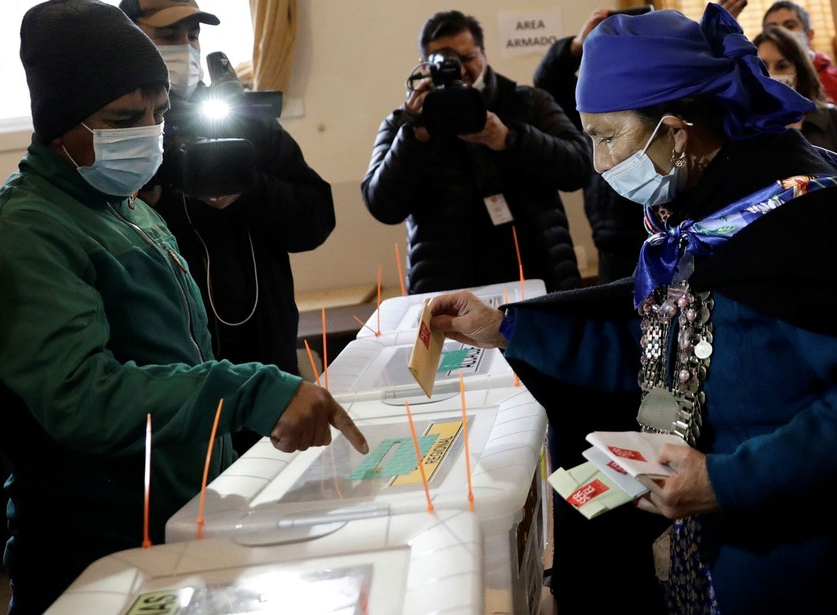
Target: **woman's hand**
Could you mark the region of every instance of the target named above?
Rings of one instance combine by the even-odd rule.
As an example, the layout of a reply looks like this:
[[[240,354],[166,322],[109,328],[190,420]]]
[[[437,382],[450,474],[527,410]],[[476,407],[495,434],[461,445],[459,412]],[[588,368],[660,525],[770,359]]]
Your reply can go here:
[[[432,317],[430,330],[443,332],[447,337],[469,345],[486,348],[506,348],[507,342],[500,333],[499,328],[503,318],[502,312],[488,305],[470,291],[461,291],[438,296],[432,299],[430,305]]]
[[[663,445],[656,461],[671,466],[675,471],[673,475],[664,479],[638,478],[650,491],[637,499],[634,504],[641,510],[658,514],[673,519],[716,511],[718,507],[714,492],[708,477],[705,454],[693,448],[685,446]]]

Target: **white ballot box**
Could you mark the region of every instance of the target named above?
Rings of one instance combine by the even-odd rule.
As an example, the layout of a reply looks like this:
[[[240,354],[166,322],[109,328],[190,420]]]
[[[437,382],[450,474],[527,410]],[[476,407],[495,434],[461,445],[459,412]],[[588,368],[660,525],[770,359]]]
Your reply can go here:
[[[443,510],[428,512],[331,522],[256,534],[239,534],[125,550],[92,563],[46,612],[50,615],[78,615],[85,612],[100,615],[211,615],[298,613],[309,615],[377,615],[442,613],[477,615],[484,612],[484,594],[482,584],[482,540],[477,517],[468,511]]]
[[[338,431],[331,445],[288,454],[274,449],[267,438],[259,442],[208,486],[205,496],[202,529],[206,537],[281,531],[334,521],[375,518],[428,511],[428,492],[434,510],[468,510],[472,501],[483,535],[485,601],[493,613],[537,613],[542,584],[543,522],[543,477],[541,462],[546,426],[545,411],[524,387],[465,390],[465,422],[461,394],[412,411],[415,441],[404,408],[373,400],[356,401],[346,406],[370,444],[368,455],[358,454]],[[167,521],[166,542],[195,540],[201,499],[197,496]],[[427,492],[416,459],[416,444],[421,451]]]
[[[351,340],[328,367],[328,391],[343,405],[360,400],[379,400],[388,404],[403,406],[406,400],[412,405],[429,403],[459,395],[461,373],[466,389],[514,387],[518,379],[499,349],[487,349],[474,347],[449,339],[445,339],[432,393],[429,399],[407,367],[416,339],[417,329]],[[321,384],[325,384],[322,376]]]
[[[418,328],[419,315],[425,299],[448,293],[456,292],[456,290],[433,292],[394,297],[383,300],[378,308],[366,322],[356,336],[360,338],[399,331],[414,330]],[[472,292],[488,304],[496,306],[542,295],[546,293],[544,282],[538,279],[521,280],[464,289]]]

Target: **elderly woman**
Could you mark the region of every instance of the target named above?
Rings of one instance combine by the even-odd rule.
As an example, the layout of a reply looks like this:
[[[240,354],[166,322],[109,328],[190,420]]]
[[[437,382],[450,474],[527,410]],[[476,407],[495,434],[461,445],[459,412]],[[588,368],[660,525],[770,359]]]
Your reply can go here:
[[[643,206],[648,233],[634,281],[547,296],[493,310],[466,292],[435,298],[433,329],[475,345],[500,347],[525,384],[551,409],[560,402],[555,391],[634,391],[642,403],[631,409],[640,429],[680,434],[692,447],[662,447],[659,460],[675,469],[670,479],[646,482],[650,491],[635,502],[637,508],[674,521],[653,547],[671,613],[812,613],[837,602],[837,533],[824,498],[837,480],[837,324],[828,306],[834,295],[837,259],[832,230],[837,227],[837,169],[795,130],[785,128],[813,108],[811,102],[768,75],[734,19],[715,3],[708,5],[700,25],[671,10],[639,16],[610,16],[586,40],[576,94],[584,128],[593,140],[595,166],[616,191]],[[599,408],[568,396],[562,412],[595,416]],[[620,575],[618,542],[599,557],[611,576]]]

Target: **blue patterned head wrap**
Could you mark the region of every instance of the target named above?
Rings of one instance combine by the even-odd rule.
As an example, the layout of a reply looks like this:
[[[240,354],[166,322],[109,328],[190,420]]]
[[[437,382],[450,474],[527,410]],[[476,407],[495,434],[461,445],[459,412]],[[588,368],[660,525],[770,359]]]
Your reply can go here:
[[[724,9],[714,2],[707,5],[700,25],[674,10],[661,10],[635,16],[619,14],[607,18],[592,31],[584,43],[576,94],[578,111],[585,113],[602,113],[640,109],[696,95],[713,96],[725,110],[724,124],[726,135],[736,139],[747,138],[766,131],[776,132],[801,119],[803,114],[816,108],[813,103],[778,81],[771,79],[758,57],[756,48],[744,35],[737,21]]]

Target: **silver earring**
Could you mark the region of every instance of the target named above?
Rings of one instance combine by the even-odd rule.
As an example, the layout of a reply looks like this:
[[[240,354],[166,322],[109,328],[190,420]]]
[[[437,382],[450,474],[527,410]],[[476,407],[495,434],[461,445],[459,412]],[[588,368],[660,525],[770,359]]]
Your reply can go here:
[[[671,161],[674,167],[679,168],[683,168],[686,164],[686,156],[685,151],[678,156],[675,150],[672,151]]]

